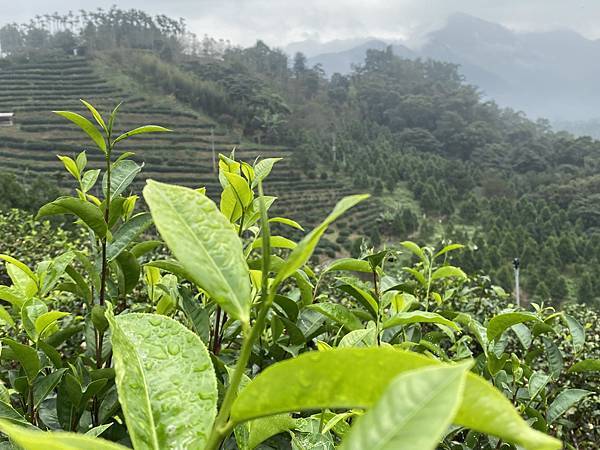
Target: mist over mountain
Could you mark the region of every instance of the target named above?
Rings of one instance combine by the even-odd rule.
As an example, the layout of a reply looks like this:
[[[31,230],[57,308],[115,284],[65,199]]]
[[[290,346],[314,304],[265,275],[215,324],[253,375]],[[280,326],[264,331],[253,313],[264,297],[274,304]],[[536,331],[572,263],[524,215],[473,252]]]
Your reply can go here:
[[[539,32],[515,32],[501,25],[461,13],[450,15],[444,27],[427,34],[416,43],[367,38],[360,41],[356,39],[321,44],[322,51],[318,51],[317,40],[293,43],[285,48],[286,52],[307,51],[309,64],[321,64],[328,76],[335,72],[348,73],[352,65],[362,64],[368,48],[381,49],[391,44],[395,54],[408,59],[429,58],[458,64],[467,82],[479,86],[485,98],[493,99],[501,105],[524,111],[532,118],[543,117],[562,123],[589,120],[599,116],[600,90],[597,83],[600,76],[600,41],[588,39],[574,31],[568,29]]]

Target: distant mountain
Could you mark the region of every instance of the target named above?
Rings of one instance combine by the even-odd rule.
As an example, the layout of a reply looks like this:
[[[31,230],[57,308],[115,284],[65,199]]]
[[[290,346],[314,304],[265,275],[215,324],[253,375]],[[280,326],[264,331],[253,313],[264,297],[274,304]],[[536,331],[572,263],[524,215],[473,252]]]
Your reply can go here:
[[[598,116],[598,106],[600,102],[600,42],[587,39],[573,31],[565,30],[544,32],[517,33],[500,25],[463,14],[455,14],[449,18],[445,27],[428,35],[426,42],[419,52],[422,56],[460,64],[462,72],[468,81],[481,87],[485,94],[503,105],[523,110],[535,117],[565,118],[576,120]]]
[[[339,40],[323,44],[314,41],[292,44],[286,48],[305,52],[309,57],[309,64],[320,63],[328,75],[335,72],[348,73],[353,65],[363,63],[368,48],[381,49],[392,43],[394,53],[406,58],[429,58],[459,64],[467,82],[477,85],[485,96],[496,100],[500,105],[522,110],[532,117],[546,117],[557,120],[585,120],[600,116],[600,40],[590,40],[571,30],[519,33],[498,24],[460,13],[449,16],[445,26],[426,35],[419,47],[409,48],[406,43],[372,39]]]
[[[381,40],[370,40],[360,45],[344,51],[318,54],[318,55],[308,58],[309,65],[321,64],[327,74],[340,73],[348,73],[352,66],[364,62],[366,55],[367,49],[375,49],[382,50],[386,48],[389,44]],[[401,44],[397,44],[392,46],[395,54],[406,58],[414,58],[419,56],[414,52]]]
[[[287,54],[292,55],[297,52],[301,52],[309,58],[320,54],[341,52],[360,46],[364,43],[375,39],[365,37],[360,38],[346,39],[340,39],[324,42],[312,39],[291,43],[284,47],[283,49]]]

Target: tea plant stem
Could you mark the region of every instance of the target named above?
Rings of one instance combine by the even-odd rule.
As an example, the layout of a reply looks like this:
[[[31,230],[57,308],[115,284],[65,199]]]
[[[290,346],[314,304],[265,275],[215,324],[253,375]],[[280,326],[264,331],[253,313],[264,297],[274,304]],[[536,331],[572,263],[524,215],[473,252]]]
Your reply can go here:
[[[214,328],[213,337],[212,348],[213,354],[217,355],[219,351],[219,343],[218,343],[220,332],[219,327],[220,329],[221,317],[221,310],[220,306],[217,306],[216,311],[216,315]]]
[[[428,263],[428,270],[427,287],[425,301],[425,311],[429,311],[429,299],[432,279],[432,272],[433,260]]]
[[[34,404],[33,391],[33,387],[32,383],[29,384],[28,395],[28,413],[30,421],[34,426],[35,424],[35,417]]]
[[[262,237],[262,271],[261,294],[261,304],[257,318],[251,329],[247,323],[244,327],[244,339],[238,360],[230,381],[206,447],[206,450],[216,450],[222,442],[233,429],[234,424],[230,419],[230,412],[237,394],[242,377],[251,355],[253,346],[255,342],[262,332],[267,314],[270,308],[277,290],[277,285],[269,286],[270,258],[270,232],[266,210],[263,198],[262,185],[259,181],[259,187]]]
[[[112,147],[110,130],[107,134],[107,148],[105,161],[106,165],[107,186],[106,189],[106,204],[104,214],[104,218],[108,232],[110,217],[111,195],[111,157]],[[103,306],[105,302],[107,273],[108,265],[106,252],[107,250],[107,238],[105,235],[101,240],[101,259],[102,263],[101,270],[101,277],[99,297],[99,305]],[[95,331],[96,339],[96,367],[101,370],[102,367],[103,334],[98,330]],[[92,417],[94,421],[94,426],[97,426],[97,419],[99,415],[99,402],[97,396],[94,396],[92,406]]]
[[[105,299],[105,295],[107,271],[107,261],[106,254],[107,240],[106,236],[101,239],[102,252],[101,283],[100,287],[99,302],[100,306],[104,305]],[[104,215],[105,221],[108,227],[110,216],[111,192],[111,183],[110,144],[110,136],[109,138],[109,148],[106,155],[106,170],[107,180],[106,205]]]
[[[374,290],[376,297],[377,302],[379,306],[377,310],[377,345],[380,346],[381,344],[380,328],[381,316],[381,305],[379,288],[378,283],[378,278],[377,273],[375,269],[373,269],[373,278]]]

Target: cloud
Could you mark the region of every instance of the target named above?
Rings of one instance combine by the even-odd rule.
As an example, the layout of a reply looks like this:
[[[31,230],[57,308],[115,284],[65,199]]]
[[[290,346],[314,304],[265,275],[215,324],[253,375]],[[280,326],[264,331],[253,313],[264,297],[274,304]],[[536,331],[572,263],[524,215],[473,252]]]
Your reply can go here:
[[[186,18],[189,28],[200,36],[205,34],[245,45],[251,44],[257,39],[262,39],[272,45],[282,46],[288,42],[310,38],[323,40],[342,39],[363,36],[372,36],[392,39],[415,37],[440,26],[449,14],[460,11],[522,31],[570,28],[592,38],[600,38],[600,27],[596,19],[600,14],[600,3],[596,0],[502,0],[459,0],[450,2],[446,0],[221,0],[123,0],[115,2],[121,9],[138,8],[153,14],[163,14]],[[26,0],[22,2],[11,0],[0,0],[1,22],[26,21],[37,14],[78,10],[81,6],[80,0],[55,0],[49,8],[47,0]],[[107,8],[106,1],[89,0],[85,3],[86,9]]]

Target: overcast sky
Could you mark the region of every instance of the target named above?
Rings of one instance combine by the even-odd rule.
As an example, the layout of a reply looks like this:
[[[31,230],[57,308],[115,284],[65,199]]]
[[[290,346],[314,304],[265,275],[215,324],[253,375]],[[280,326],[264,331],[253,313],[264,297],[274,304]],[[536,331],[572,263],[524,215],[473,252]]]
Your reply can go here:
[[[417,37],[427,31],[439,27],[448,15],[454,12],[463,12],[522,31],[568,28],[594,39],[600,38],[600,0],[124,0],[112,2],[92,0],[0,0],[0,23],[27,21],[36,14],[76,11],[83,5],[89,10],[100,6],[105,8],[114,2],[122,9],[139,8],[153,14],[159,13],[186,18],[190,29],[200,36],[207,34],[214,37],[229,39],[235,44],[249,45],[259,38],[272,45],[282,46],[290,42],[311,38],[323,41],[368,36],[392,39],[405,39]]]

